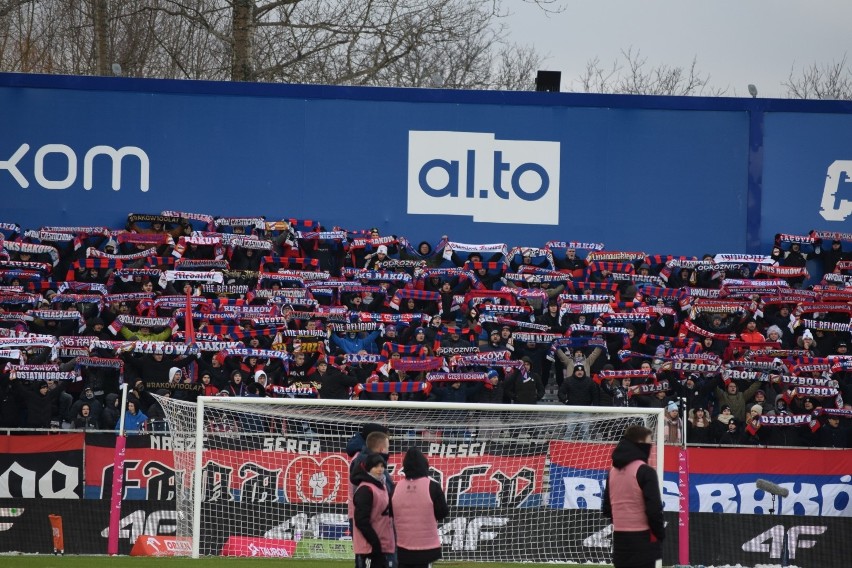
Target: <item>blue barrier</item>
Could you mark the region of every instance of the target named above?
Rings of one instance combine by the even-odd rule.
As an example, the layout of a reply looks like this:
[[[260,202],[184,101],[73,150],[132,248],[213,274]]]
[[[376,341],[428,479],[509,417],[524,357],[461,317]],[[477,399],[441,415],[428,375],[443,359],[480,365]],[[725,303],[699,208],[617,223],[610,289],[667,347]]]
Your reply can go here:
[[[5,199],[1,220],[32,228],[44,225],[91,224],[121,226],[128,212],[154,213],[168,208],[230,216],[266,214],[267,219],[301,217],[350,228],[380,227],[384,233],[404,234],[413,241],[447,235],[461,242],[503,242],[532,247],[554,239],[605,242],[608,248],[695,255],[711,252],[767,252],[775,231],[802,233],[812,229],[847,231],[852,208],[846,167],[852,170],[852,104],[844,102],[459,91],[253,84],[0,74],[0,194]]]

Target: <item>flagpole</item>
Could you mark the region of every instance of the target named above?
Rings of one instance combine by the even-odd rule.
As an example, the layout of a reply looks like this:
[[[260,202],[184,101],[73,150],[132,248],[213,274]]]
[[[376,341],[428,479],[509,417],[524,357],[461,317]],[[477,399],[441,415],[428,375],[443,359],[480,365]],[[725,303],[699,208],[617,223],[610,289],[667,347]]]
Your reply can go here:
[[[125,459],[126,443],[125,420],[127,401],[127,383],[121,383],[121,405],[119,421],[119,430],[116,437],[113,466],[112,488],[110,509],[108,539],[108,555],[118,555],[119,527],[121,515],[121,508],[123,493],[123,476]]]
[[[684,396],[681,401],[684,415],[681,426],[681,446],[679,450],[678,463],[679,514],[678,521],[678,537],[679,565],[689,566],[690,549],[689,534],[689,468],[687,438],[687,427],[688,413],[687,400]]]

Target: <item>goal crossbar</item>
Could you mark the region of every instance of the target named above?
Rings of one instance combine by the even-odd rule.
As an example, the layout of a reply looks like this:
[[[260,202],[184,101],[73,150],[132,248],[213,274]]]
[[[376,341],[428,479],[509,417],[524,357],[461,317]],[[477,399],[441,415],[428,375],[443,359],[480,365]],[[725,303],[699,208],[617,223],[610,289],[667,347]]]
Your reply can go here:
[[[561,502],[553,496],[572,482],[553,476],[562,474],[558,464],[562,458],[568,468],[583,468],[584,458],[600,477],[608,466],[609,454],[628,424],[643,424],[652,430],[654,452],[651,458],[662,488],[664,409],[639,408],[575,407],[556,405],[520,405],[390,401],[200,397],[195,404],[162,398],[173,432],[181,430],[195,442],[191,454],[184,448],[181,457],[185,478],[177,480],[179,498],[191,500],[191,508],[178,504],[179,511],[191,516],[192,557],[217,553],[226,534],[217,534],[217,547],[210,544],[211,531],[238,533],[241,529],[232,527],[214,528],[217,513],[226,518],[233,507],[236,515],[272,516],[280,514],[268,503],[291,508],[298,506],[296,495],[280,489],[281,496],[256,505],[256,513],[245,512],[246,493],[210,504],[210,453],[259,451],[257,438],[281,433],[279,422],[285,422],[286,437],[326,441],[341,454],[345,439],[369,422],[383,424],[396,433],[391,437],[397,451],[406,444],[440,448],[430,460],[448,475],[458,475],[458,471],[446,465],[449,448],[489,447],[484,458],[497,476],[520,470],[535,470],[536,506],[529,501],[500,511],[500,520],[511,523],[515,516],[532,521],[547,517],[546,523],[563,522],[580,523],[576,532],[587,534],[587,541],[606,528],[600,521],[588,521],[588,513],[554,510]],[[458,517],[446,528],[445,547],[458,554],[450,559],[526,561],[530,558],[485,550],[492,543],[471,544],[470,539],[479,532],[470,517]],[[303,525],[313,539],[330,538],[319,530],[313,516],[340,514],[340,507],[305,501],[311,525]],[[269,521],[280,529],[260,531],[264,537],[298,541],[301,533],[289,510],[290,520]],[[460,515],[486,510],[469,507],[495,507],[471,500],[477,491],[470,489],[456,494]],[[280,459],[267,467],[267,472],[288,472],[295,457],[284,455],[289,449],[265,454],[265,459]],[[525,443],[558,450],[564,455],[533,456],[517,449]],[[228,415],[245,427],[224,431],[211,429],[211,421]],[[600,499],[589,489],[573,507],[599,509],[587,499]],[[608,561],[608,551],[577,558],[573,549],[569,561],[584,558],[588,561]],[[455,461],[464,461],[467,469],[486,466],[477,466],[472,453]],[[532,560],[563,559],[560,551]],[[499,478],[515,487],[526,480]],[[263,424],[263,430],[245,425],[249,422]],[[485,532],[481,539],[494,538],[495,531]],[[311,500],[309,488],[298,496]],[[596,455],[585,458],[578,454],[591,451]],[[432,435],[438,435],[439,442],[430,445]],[[323,456],[328,454],[323,441]]]

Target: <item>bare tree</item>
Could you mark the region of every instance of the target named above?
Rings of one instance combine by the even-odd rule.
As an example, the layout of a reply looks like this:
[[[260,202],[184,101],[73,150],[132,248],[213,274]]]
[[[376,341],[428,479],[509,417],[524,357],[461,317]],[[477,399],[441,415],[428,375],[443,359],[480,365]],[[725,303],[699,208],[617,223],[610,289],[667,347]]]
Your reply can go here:
[[[847,64],[847,54],[840,61],[827,64],[821,66],[815,63],[801,71],[797,74],[793,65],[786,81],[781,83],[786,88],[786,95],[790,98],[803,99],[852,100],[852,72]]]
[[[119,63],[127,76],[362,85],[415,86],[486,89],[528,88],[540,58],[532,48],[510,44],[504,22],[506,14],[502,0],[371,0],[367,2],[339,0],[0,0],[0,69],[11,71],[84,74],[108,74],[111,63]],[[564,0],[523,0],[553,14],[564,9]]]
[[[15,10],[27,4],[34,2],[36,0],[0,0],[0,18],[5,17],[11,13]]]
[[[535,73],[542,65],[542,58],[534,49],[527,46],[513,44],[506,46],[501,50],[498,69],[495,78],[494,88],[502,90],[535,90]]]
[[[603,67],[598,57],[588,61],[584,72],[577,81],[582,92],[629,94],[693,96],[699,95],[710,96],[721,96],[727,91],[710,87],[710,76],[701,74],[697,69],[697,59],[694,57],[689,67],[671,66],[664,63],[653,67],[648,65],[647,58],[641,55],[640,50],[631,48],[621,51],[621,58],[616,60],[608,67]]]
[[[68,2],[64,4],[55,2],[18,2],[14,9],[8,11],[0,21],[0,39],[0,60],[3,70],[27,72],[68,73],[91,72],[90,68],[81,63],[91,58],[91,42],[84,42],[85,33],[81,33],[81,23],[87,20],[91,29],[91,18],[81,17],[89,2]]]
[[[104,76],[109,73],[111,57],[108,48],[108,11],[107,0],[93,0],[93,21],[95,41],[96,66],[98,75]]]
[[[435,87],[458,89],[492,89],[515,90],[532,88],[534,71],[542,59],[534,49],[509,43],[505,27],[489,10],[491,6],[483,5],[483,9],[471,12],[469,4],[457,17],[467,19],[467,28],[449,41],[429,42],[417,46],[409,53],[379,72],[375,84],[394,86]]]

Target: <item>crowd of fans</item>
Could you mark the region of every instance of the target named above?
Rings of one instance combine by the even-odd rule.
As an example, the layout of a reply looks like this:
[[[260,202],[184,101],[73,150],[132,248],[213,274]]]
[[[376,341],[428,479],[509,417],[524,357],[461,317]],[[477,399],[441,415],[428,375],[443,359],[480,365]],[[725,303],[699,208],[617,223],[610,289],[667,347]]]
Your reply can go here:
[[[327,230],[313,221],[222,218],[170,210],[158,215],[129,214],[124,230],[101,227],[44,227],[35,231],[0,222],[0,423],[3,427],[109,429],[118,427],[121,382],[131,388],[124,426],[133,432],[163,424],[164,412],[151,393],[192,401],[199,395],[385,399],[536,404],[550,393],[566,405],[660,407],[666,410],[666,440],[674,444],[682,441],[682,420],[687,419],[687,440],[691,443],[850,447],[852,356],[848,355],[852,312],[852,255],[842,249],[852,236],[838,233],[779,234],[770,255],[711,253],[699,259],[605,249],[602,243],[552,241],[537,247],[453,242],[446,237],[413,245],[399,235],[382,236],[378,230]]]

